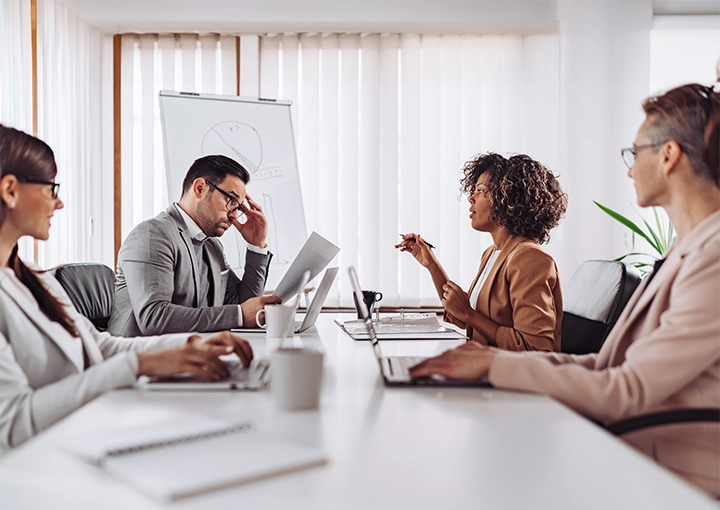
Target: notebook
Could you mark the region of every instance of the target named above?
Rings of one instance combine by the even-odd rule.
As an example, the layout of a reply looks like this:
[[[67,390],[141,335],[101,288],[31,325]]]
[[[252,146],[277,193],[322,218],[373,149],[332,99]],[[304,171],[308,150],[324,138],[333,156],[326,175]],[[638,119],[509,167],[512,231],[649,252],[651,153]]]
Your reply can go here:
[[[318,289],[306,311],[305,318],[301,321],[295,321],[294,329],[294,333],[301,333],[312,327],[315,323],[320,313],[332,285],[339,269],[338,267],[331,267],[326,270]],[[265,330],[258,328],[235,328],[231,330],[234,333],[255,333],[262,332]]]
[[[486,378],[475,380],[456,380],[439,377],[432,377],[412,379],[409,374],[409,368],[428,358],[423,357],[401,356],[383,356],[380,345],[378,336],[373,323],[363,299],[361,287],[354,267],[350,266],[348,270],[353,290],[356,296],[366,331],[378,363],[381,375],[386,386],[451,386],[492,387]],[[405,338],[409,341],[414,338]]]
[[[103,468],[112,475],[157,500],[170,501],[323,464],[327,461],[322,451],[280,438],[264,434],[251,422],[234,423],[198,416],[190,417],[163,423],[71,437],[61,444],[61,448]]]

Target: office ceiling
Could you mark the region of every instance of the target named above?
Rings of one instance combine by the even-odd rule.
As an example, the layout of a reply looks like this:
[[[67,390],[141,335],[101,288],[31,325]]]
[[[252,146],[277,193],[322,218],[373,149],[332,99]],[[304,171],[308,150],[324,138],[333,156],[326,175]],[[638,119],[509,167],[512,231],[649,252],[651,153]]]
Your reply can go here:
[[[81,19],[109,33],[146,32],[219,32],[228,33],[345,31],[350,32],[425,32],[462,33],[471,31],[529,33],[549,32],[557,29],[557,0],[64,0],[65,4]],[[652,0],[653,13],[664,15],[720,14],[720,0]],[[650,1],[646,0],[569,0],[578,2],[593,1]]]

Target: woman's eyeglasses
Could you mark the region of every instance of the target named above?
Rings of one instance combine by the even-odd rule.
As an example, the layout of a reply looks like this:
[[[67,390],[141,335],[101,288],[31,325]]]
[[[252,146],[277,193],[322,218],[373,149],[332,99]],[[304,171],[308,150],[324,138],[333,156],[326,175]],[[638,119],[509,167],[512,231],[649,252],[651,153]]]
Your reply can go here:
[[[30,179],[18,179],[19,182],[26,183],[44,185],[52,186],[51,195],[53,199],[57,199],[60,185],[60,183],[49,181],[38,180]]]
[[[621,149],[621,154],[622,158],[628,169],[632,168],[635,162],[636,154],[639,149],[646,148],[655,147],[666,143],[670,140],[663,140],[665,141],[651,143],[647,144],[638,145],[634,145],[633,147]]]

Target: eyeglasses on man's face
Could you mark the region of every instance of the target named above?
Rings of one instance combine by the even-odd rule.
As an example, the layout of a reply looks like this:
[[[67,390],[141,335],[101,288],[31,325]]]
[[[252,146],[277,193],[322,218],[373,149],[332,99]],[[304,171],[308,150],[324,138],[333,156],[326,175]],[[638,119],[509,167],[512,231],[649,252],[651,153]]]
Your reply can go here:
[[[207,184],[227,198],[226,207],[227,211],[232,213],[237,211],[239,215],[243,215],[245,212],[243,205],[234,197],[211,182],[206,180]]]
[[[655,147],[666,143],[670,140],[666,140],[647,144],[637,145],[633,145],[633,147],[621,149],[621,154],[622,158],[628,169],[632,168],[635,162],[637,152],[639,149],[646,148]]]
[[[24,183],[44,185],[52,186],[51,195],[52,199],[57,199],[60,185],[60,183],[49,181],[38,180],[28,179],[18,179],[19,182]]]

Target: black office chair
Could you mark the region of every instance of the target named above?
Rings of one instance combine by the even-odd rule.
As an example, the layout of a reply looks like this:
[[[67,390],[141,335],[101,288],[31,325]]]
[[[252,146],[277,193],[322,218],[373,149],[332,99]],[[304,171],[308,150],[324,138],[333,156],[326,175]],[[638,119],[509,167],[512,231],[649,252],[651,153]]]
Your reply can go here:
[[[564,299],[561,347],[562,353],[583,354],[598,352],[631,296],[641,282],[642,278],[638,270],[633,266],[619,261],[590,260],[582,263],[574,273],[564,293]]]
[[[69,296],[71,301],[80,313],[89,319],[100,332],[106,330],[112,310],[114,296],[115,274],[108,266],[98,263],[71,263],[58,267],[54,272],[55,277],[63,287]]]
[[[682,423],[696,423],[701,422],[720,423],[720,409],[712,408],[696,408],[694,409],[683,409],[664,411],[638,416],[613,423],[605,427],[612,433],[619,436],[639,430],[652,427],[677,424]]]

